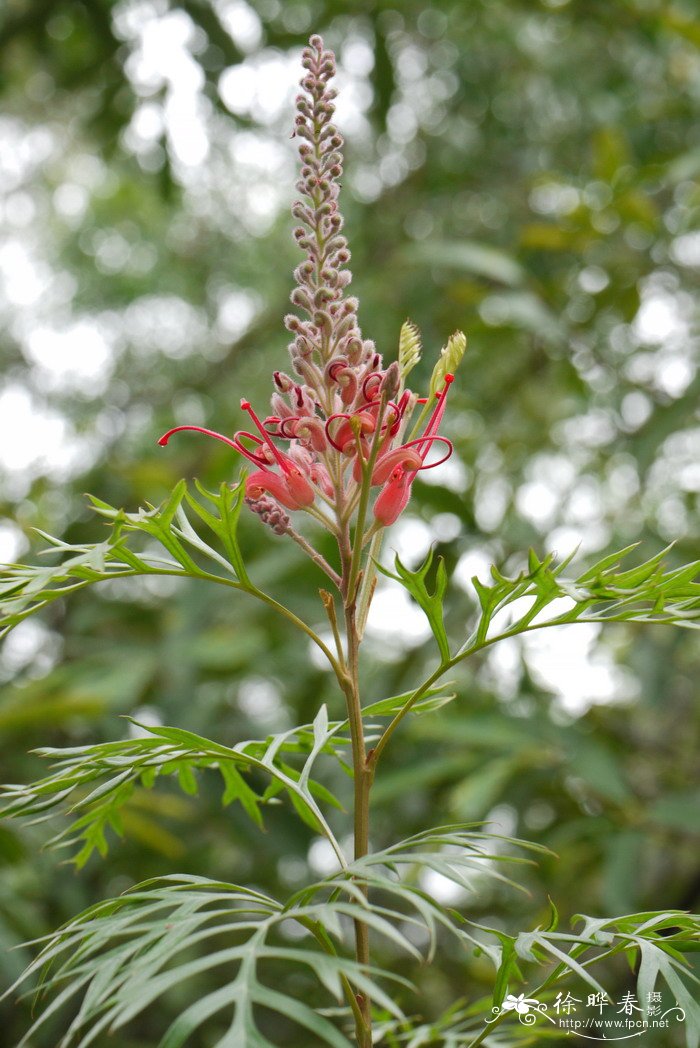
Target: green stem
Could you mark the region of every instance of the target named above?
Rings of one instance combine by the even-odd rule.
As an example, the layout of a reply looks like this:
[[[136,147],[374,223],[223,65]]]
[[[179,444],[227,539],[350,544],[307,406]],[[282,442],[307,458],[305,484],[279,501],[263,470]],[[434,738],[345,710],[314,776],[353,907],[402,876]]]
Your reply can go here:
[[[342,686],[342,671],[338,661],[329,648],[313,629],[297,615],[252,583],[247,584],[207,572],[195,565],[195,571],[181,569],[153,568],[149,570],[140,569],[116,570],[106,573],[98,579],[91,578],[87,580],[79,579],[72,585],[64,587],[60,590],[61,595],[79,590],[95,583],[114,579],[147,575],[187,578],[196,578],[226,586],[248,594],[257,598],[283,616],[311,639],[319,648],[325,656]]]
[[[396,713],[379,740],[371,755],[370,764],[373,772],[379,760],[393,733],[412,708],[453,664],[454,660],[441,664],[411,695],[402,708]]]
[[[302,925],[307,928],[326,952],[333,956],[337,956],[337,952],[329,935],[320,923],[309,918],[297,918]],[[363,1026],[364,1020],[357,997],[347,976],[341,973],[340,978],[343,990],[354,1017],[356,1026]]]
[[[343,596],[346,644],[346,655],[342,665],[339,680],[345,697],[352,750],[354,793],[354,858],[358,859],[366,856],[369,846],[369,796],[374,772],[368,765],[360,696],[359,673],[359,656],[360,636],[357,628],[355,584],[352,567],[360,562],[355,556],[360,533],[355,529],[355,550],[350,540],[349,525],[344,521],[339,542],[342,571],[341,591]],[[355,1035],[357,1048],[372,1048],[371,1002],[365,994],[358,994],[356,998],[357,1011],[353,1010],[355,1017]],[[368,968],[370,963],[369,929],[364,921],[355,918],[354,925],[356,962],[364,968]],[[367,894],[366,886],[360,884],[360,888]]]
[[[386,409],[387,400],[386,395],[382,395],[369,454],[366,463],[363,459],[358,436],[358,443],[357,454],[362,465],[363,475],[355,527],[353,548],[348,580],[347,592],[349,596],[354,597],[358,579],[363,548],[365,544],[364,527],[369,501],[371,489],[371,478],[382,443],[382,427]]]
[[[411,695],[404,705],[396,714],[385,730],[373,751],[370,760],[371,768],[375,769],[381,755],[395,730],[411,709],[441,677],[459,663],[503,640],[553,626],[584,622],[601,622],[601,618],[573,618],[569,614],[544,622],[531,624],[524,627],[519,622],[512,628],[490,638],[473,640],[471,636],[462,648],[448,660],[441,663],[438,667]],[[611,616],[603,621],[630,621],[622,616]]]
[[[359,635],[357,630],[355,601],[351,597],[345,606],[345,615],[347,646],[347,672],[345,689],[352,748],[354,776],[354,859],[360,859],[367,855],[369,847],[369,800],[374,770],[368,765],[359,689]],[[372,1048],[371,1001],[364,995],[359,995],[357,1001],[362,1022],[356,1020],[356,1036],[358,1048]],[[369,967],[370,959],[369,928],[365,922],[355,919],[354,924],[356,961],[364,967]],[[366,896],[368,888],[361,884],[361,888]]]
[[[296,627],[309,636],[324,654],[339,681],[342,682],[343,673],[337,660],[329,648],[308,624],[268,594],[254,586],[245,590],[275,610],[293,623]]]
[[[366,626],[370,606],[376,584],[377,571],[376,566],[376,560],[378,559],[384,535],[384,528],[373,536],[368,552],[361,584],[359,589],[357,623],[359,638],[361,642]]]

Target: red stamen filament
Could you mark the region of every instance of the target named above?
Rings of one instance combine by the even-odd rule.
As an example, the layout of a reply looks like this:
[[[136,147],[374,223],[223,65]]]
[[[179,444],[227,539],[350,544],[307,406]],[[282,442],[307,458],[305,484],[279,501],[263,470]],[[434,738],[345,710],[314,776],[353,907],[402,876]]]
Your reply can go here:
[[[376,400],[382,378],[381,374],[377,372],[373,372],[366,377],[362,384],[362,391],[364,396],[370,401]],[[370,382],[374,383],[375,387],[373,391],[368,391],[368,386]]]
[[[337,451],[342,452],[344,448],[335,441],[331,433],[330,427],[332,422],[336,419],[341,418],[347,421],[349,421],[352,416],[348,413],[341,413],[343,412],[330,415],[327,419],[324,427],[327,438],[329,442]]]
[[[284,439],[292,439],[295,433],[287,431],[289,426],[299,421],[299,417],[295,416],[281,420],[279,428],[279,436]]]
[[[193,425],[181,425],[173,428],[166,432],[158,441],[159,446],[166,446],[173,434],[183,431],[191,431],[200,433],[221,441],[234,448],[234,450],[241,451],[235,440],[215,431],[205,428]]]
[[[240,404],[241,408],[249,414],[264,441],[269,447],[279,465],[285,473],[290,469],[289,464],[274,443],[251,406],[250,402],[242,398]]]
[[[255,464],[263,467],[269,470],[269,460],[265,458],[263,454],[257,451],[247,449],[243,443],[243,439],[251,441],[260,449],[267,444],[257,435],[247,431],[239,430],[234,435],[237,445],[237,449],[242,455]]]
[[[418,453],[423,461],[423,465],[419,469],[419,471],[435,468],[443,463],[452,455],[454,448],[452,442],[447,438],[441,435],[433,434],[435,435],[425,435],[407,443],[404,447],[408,448],[425,444],[428,444],[424,451],[419,450]],[[429,464],[425,464],[425,460],[434,442],[440,441],[446,446],[447,450],[443,457],[437,461]]]

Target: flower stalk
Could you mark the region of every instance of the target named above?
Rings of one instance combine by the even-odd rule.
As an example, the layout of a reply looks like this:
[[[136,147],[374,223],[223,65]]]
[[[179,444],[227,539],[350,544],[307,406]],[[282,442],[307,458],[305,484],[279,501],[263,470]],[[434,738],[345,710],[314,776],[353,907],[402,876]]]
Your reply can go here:
[[[354,778],[354,857],[361,860],[369,850],[370,799],[376,756],[367,752],[363,726],[360,675],[360,646],[376,582],[374,565],[385,529],[396,521],[408,506],[414,481],[422,471],[442,464],[452,453],[452,443],[439,432],[453,375],[447,365],[457,365],[465,344],[464,336],[453,336],[438,362],[426,398],[405,387],[405,378],[421,357],[418,330],[408,322],[403,328],[398,360],[385,366],[374,342],[363,337],[358,321],[358,301],[345,293],[353,277],[348,267],[350,256],[338,202],[343,168],[342,137],[333,120],[336,91],[329,85],[335,73],[335,57],[315,35],[302,55],[303,73],[294,124],[300,162],[299,199],[293,206],[294,237],[306,257],[296,268],[291,301],[299,312],[286,316],[292,372],[274,371],[270,414],[260,417],[247,398],[239,403],[252,428],[236,430],[231,437],[205,427],[182,425],[167,431],[158,442],[164,446],[176,432],[191,431],[223,442],[254,468],[244,479],[247,507],[278,536],[291,538],[334,585],[343,607],[343,638],[332,593],[320,590],[337,654],[330,659],[345,701],[351,741]],[[358,1048],[372,1047],[372,1004],[366,993],[349,997]],[[338,560],[333,566],[306,535],[293,524],[291,514],[303,515],[334,536]],[[358,917],[354,920],[356,961],[365,969],[370,965],[369,927]],[[416,406],[423,405],[416,425],[406,437]]]

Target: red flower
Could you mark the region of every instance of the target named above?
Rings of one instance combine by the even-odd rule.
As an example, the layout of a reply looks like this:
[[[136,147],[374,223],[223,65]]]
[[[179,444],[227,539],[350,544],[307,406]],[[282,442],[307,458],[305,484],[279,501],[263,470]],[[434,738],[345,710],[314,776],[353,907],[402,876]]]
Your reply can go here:
[[[246,479],[246,495],[257,501],[265,491],[274,496],[281,504],[290,509],[300,509],[314,504],[316,494],[312,485],[292,459],[277,448],[247,400],[241,400],[241,407],[249,413],[261,437],[246,431],[237,431],[232,439],[215,431],[197,426],[187,425],[175,427],[164,434],[157,442],[164,447],[174,433],[188,430],[203,433],[227,444],[259,468]],[[242,444],[242,437],[250,440],[257,446],[257,450],[251,451]],[[269,468],[270,456],[280,467],[280,474]]]
[[[411,487],[419,471],[438,465],[452,454],[452,443],[447,439],[437,433],[444,413],[448,390],[454,376],[447,373],[443,389],[438,395],[438,402],[421,437],[384,454],[376,464],[372,476],[372,483],[385,483],[374,505],[374,516],[384,527],[392,524],[404,510],[410,497]],[[426,459],[431,447],[435,441],[443,441],[447,446],[447,454],[436,463],[426,465]]]

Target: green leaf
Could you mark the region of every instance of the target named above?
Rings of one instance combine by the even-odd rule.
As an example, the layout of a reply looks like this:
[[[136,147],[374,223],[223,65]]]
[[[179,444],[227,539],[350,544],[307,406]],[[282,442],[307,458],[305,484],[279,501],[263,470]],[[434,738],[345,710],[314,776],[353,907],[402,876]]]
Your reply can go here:
[[[53,999],[45,1006],[18,1047],[26,1046],[56,1009],[72,1001],[73,1018],[61,1043],[67,1048],[86,1048],[110,1032],[124,1027],[174,987],[182,985],[186,995],[188,982],[202,973],[220,971],[225,985],[187,1005],[163,1035],[159,1048],[175,1048],[188,1043],[208,1018],[225,1010],[230,1016],[230,1025],[218,1046],[268,1045],[258,1025],[261,1010],[277,1012],[288,1025],[312,1032],[317,1044],[340,1048],[351,1048],[351,1044],[338,1025],[301,997],[295,978],[311,975],[320,992],[339,1002],[344,984],[350,993],[366,994],[400,1021],[404,1017],[378,978],[410,987],[401,977],[356,964],[348,937],[353,920],[365,915],[358,903],[327,900],[321,904],[292,901],[285,906],[256,890],[188,875],[173,875],[137,885],[121,896],[92,907],[47,938],[41,952],[7,993],[12,993],[25,982],[41,973],[40,997]],[[280,934],[280,925],[295,921],[303,938],[293,949]],[[368,914],[373,927],[401,938],[379,912]],[[280,971],[292,972],[288,991],[280,980]],[[350,1012],[347,1007],[340,1010],[341,1020]]]
[[[456,697],[456,693],[445,693],[444,688],[450,686],[449,682],[428,689],[423,698],[414,703],[410,709],[413,714],[432,712],[453,701]],[[374,702],[363,708],[363,716],[368,717],[392,716],[401,710],[414,693],[409,691],[396,696]]]
[[[450,658],[450,651],[444,623],[443,601],[447,587],[448,579],[443,558],[439,558],[435,575],[435,587],[432,593],[427,588],[426,577],[431,570],[434,552],[431,548],[423,565],[413,572],[404,566],[397,554],[395,558],[396,575],[377,563],[378,570],[387,577],[395,580],[405,587],[426,614],[439,649],[443,662],[448,662]]]
[[[597,992],[605,993],[604,987],[574,958],[572,951],[567,954],[554,940],[555,934],[548,935],[537,931],[533,932],[520,933],[516,940],[515,948],[518,955],[525,960],[533,960],[542,959],[542,953],[549,954],[557,961],[570,973],[574,973]]]
[[[549,923],[543,930],[546,932],[555,932],[559,924],[559,915],[558,910],[552,899],[549,897],[549,907],[550,911],[549,916]]]
[[[517,971],[517,959],[514,940],[504,936],[501,953],[501,962],[498,969],[493,994],[493,1007],[499,1007],[506,996],[512,975]]]
[[[135,784],[150,789],[158,778],[175,774],[183,791],[193,796],[197,791],[196,772],[204,768],[218,771],[224,782],[223,803],[238,801],[255,824],[262,827],[261,805],[276,793],[284,791],[303,820],[330,841],[342,866],[345,859],[316,798],[340,808],[340,802],[321,784],[311,778],[312,767],[322,752],[338,757],[332,742],[345,722],[328,723],[326,708],[322,706],[313,725],[270,736],[264,741],[248,741],[230,748],[184,729],[164,726],[140,725],[149,736],[81,747],[38,750],[39,754],[54,761],[55,772],[33,784],[0,787],[0,814],[4,817],[32,817],[39,821],[49,817],[57,807],[77,817],[49,843],[58,848],[83,844],[73,862],[82,867],[95,849],[103,853],[107,850],[106,829],[121,831],[120,810],[131,801]],[[261,772],[276,784],[274,793],[257,794],[244,777],[253,770]],[[305,758],[300,771],[285,762],[285,755],[300,754]],[[345,740],[341,737],[337,745],[344,746]]]
[[[218,515],[209,511],[188,492],[186,496],[187,502],[195,512],[220,539],[238,578],[247,585],[249,581],[239,546],[236,538],[239,519],[244,500],[245,492],[244,475],[242,475],[238,484],[233,487],[223,483],[217,496],[209,492],[195,479],[195,488],[218,511]]]
[[[531,995],[539,998],[544,990],[567,979],[573,974],[599,991],[605,992],[589,970],[597,960],[624,951],[633,971],[637,969],[637,997],[644,1002],[648,991],[662,978],[686,1012],[686,1031],[687,1043],[696,1047],[700,1026],[700,1011],[687,986],[687,981],[700,982],[687,967],[683,952],[700,941],[700,917],[678,911],[653,911],[612,918],[595,918],[578,915],[573,918],[574,923],[584,924],[580,932],[538,931],[519,935],[516,941],[516,951],[525,961],[546,964],[552,958],[559,963]]]
[[[131,514],[90,496],[93,509],[112,524],[110,534],[103,542],[85,545],[71,545],[40,532],[51,548],[45,552],[62,554],[64,559],[55,566],[9,565],[0,570],[0,636],[51,602],[92,584],[113,579],[143,575],[183,576],[214,581],[240,589],[251,589],[236,536],[236,531],[245,489],[241,483],[231,490],[224,484],[216,497],[199,488],[216,512],[206,509],[188,493],[184,481],[180,481],[160,507],[147,506]],[[186,516],[182,502],[187,503],[224,551],[226,556],[203,539]],[[165,556],[153,551],[150,543],[144,552],[134,547],[133,540],[144,536],[158,541]],[[192,554],[208,562],[205,568]]]
[[[493,584],[488,584],[472,578],[480,608],[480,615],[471,636],[452,660],[452,664],[470,656],[488,644],[535,629],[577,622],[638,622],[671,624],[692,628],[700,628],[700,562],[696,561],[671,570],[664,570],[663,560],[668,551],[664,550],[639,566],[626,571],[618,570],[620,562],[636,548],[632,545],[602,559],[577,578],[567,579],[563,574],[572,557],[557,564],[553,553],[541,560],[530,550],[528,569],[513,577],[505,577],[495,566],[491,570]],[[512,608],[512,620],[497,631],[492,630],[495,616]],[[627,791],[622,781],[613,783],[609,767],[606,773],[608,785],[620,797]],[[523,597],[529,600],[527,608],[522,611]],[[549,617],[544,613],[551,608]]]

